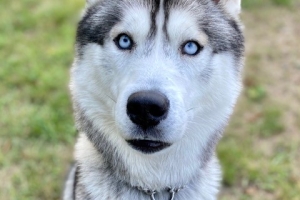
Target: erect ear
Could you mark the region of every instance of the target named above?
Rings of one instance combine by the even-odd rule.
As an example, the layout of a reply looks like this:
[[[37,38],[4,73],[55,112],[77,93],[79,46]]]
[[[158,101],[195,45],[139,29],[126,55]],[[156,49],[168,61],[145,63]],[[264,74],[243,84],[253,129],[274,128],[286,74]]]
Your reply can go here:
[[[241,11],[241,0],[213,0],[216,4],[220,4],[225,10],[227,13],[236,18],[238,18],[238,16]]]
[[[100,0],[86,0],[87,6],[89,6],[93,5]]]

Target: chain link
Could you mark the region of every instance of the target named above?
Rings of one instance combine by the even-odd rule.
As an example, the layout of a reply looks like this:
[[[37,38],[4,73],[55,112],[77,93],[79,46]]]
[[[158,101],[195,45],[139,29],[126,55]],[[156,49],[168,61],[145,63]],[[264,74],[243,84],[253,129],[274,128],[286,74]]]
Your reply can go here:
[[[138,189],[139,190],[150,196],[151,200],[156,200],[155,198],[155,194],[158,192],[155,190],[146,189],[141,187],[137,187]],[[174,200],[175,199],[175,195],[181,190],[184,189],[184,186],[177,188],[172,188],[170,187],[166,190],[170,193],[171,197],[170,195],[170,200]]]

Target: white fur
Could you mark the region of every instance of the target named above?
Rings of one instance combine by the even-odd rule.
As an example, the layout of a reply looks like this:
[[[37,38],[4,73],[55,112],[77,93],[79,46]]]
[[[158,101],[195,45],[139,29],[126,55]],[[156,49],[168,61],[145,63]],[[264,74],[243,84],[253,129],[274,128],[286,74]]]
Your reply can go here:
[[[238,17],[241,11],[241,0],[220,0],[220,2],[224,7],[227,12],[235,18],[239,18]]]

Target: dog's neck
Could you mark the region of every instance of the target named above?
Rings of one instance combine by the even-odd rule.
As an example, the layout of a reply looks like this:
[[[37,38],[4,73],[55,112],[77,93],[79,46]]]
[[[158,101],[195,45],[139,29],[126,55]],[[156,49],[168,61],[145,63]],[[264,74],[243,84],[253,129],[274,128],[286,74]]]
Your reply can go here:
[[[132,199],[132,194],[136,199],[145,200],[161,200],[159,199],[167,200],[172,199],[172,194],[178,200],[186,200],[191,199],[195,200],[202,199],[215,199],[218,191],[220,176],[220,171],[218,163],[214,156],[207,162],[206,166],[201,166],[195,173],[193,177],[189,181],[182,183],[178,182],[171,186],[174,190],[179,190],[183,185],[186,186],[183,190],[173,193],[168,189],[170,186],[169,184],[161,185],[160,189],[144,186],[146,185],[133,184],[128,181],[130,178],[126,174],[121,174],[114,170],[114,166],[110,166],[105,158],[103,158],[101,152],[94,147],[85,134],[82,134],[77,143],[75,156],[80,168],[79,183],[81,190],[85,190],[87,194],[91,194],[94,199],[107,199],[109,196],[112,199]],[[151,193],[145,188],[151,188]],[[140,190],[135,186],[142,186]],[[119,178],[123,176],[123,178]]]

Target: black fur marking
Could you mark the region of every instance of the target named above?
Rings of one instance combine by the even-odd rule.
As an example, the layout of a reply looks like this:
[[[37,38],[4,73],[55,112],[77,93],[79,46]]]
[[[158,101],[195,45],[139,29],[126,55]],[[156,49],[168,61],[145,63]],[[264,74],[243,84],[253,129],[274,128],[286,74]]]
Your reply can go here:
[[[74,167],[76,167],[74,181],[73,189],[74,187],[73,194],[73,199],[75,200],[76,198],[77,185],[79,178],[79,167],[75,162]]]
[[[151,39],[155,37],[155,35],[157,32],[156,18],[159,11],[160,4],[160,0],[153,0],[155,1],[150,4],[152,4],[151,7],[151,24],[152,22],[149,34],[149,38]]]
[[[167,29],[167,24],[169,20],[170,6],[170,0],[165,0],[164,3],[163,9],[164,8],[165,19],[163,27],[163,32],[164,32],[166,36],[166,40],[169,41],[169,37]]]
[[[101,2],[90,8],[86,11],[86,13],[78,25],[76,40],[80,47],[81,47],[89,43],[96,43],[103,46],[105,39],[113,26],[120,21],[121,17],[121,10],[117,3],[119,2],[112,1],[108,3],[107,1],[101,1]],[[104,3],[108,5],[105,6],[101,5]]]

